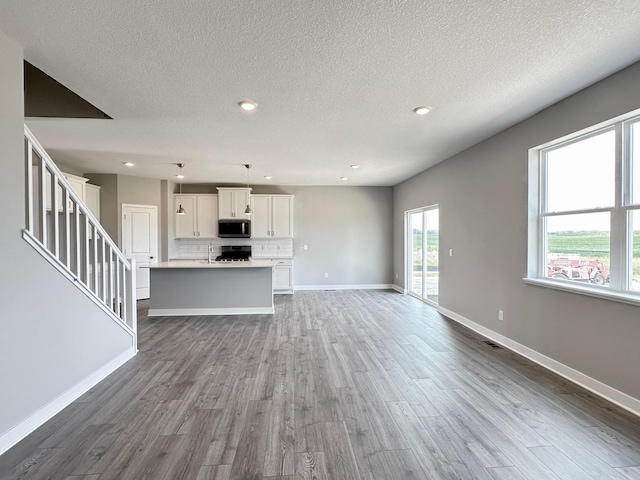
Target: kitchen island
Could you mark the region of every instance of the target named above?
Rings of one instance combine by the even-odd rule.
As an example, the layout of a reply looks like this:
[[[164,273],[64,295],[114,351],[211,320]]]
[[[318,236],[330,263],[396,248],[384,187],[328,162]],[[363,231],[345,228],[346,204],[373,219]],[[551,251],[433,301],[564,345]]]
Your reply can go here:
[[[250,314],[274,314],[273,289],[273,269],[277,262],[264,260],[221,262],[193,261],[173,261],[160,263],[150,266],[150,299],[149,316],[229,315]]]

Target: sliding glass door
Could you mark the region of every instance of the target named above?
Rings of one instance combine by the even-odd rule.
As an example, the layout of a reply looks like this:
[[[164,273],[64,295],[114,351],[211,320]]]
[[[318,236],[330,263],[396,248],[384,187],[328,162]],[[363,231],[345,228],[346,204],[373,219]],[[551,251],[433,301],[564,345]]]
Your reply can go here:
[[[439,210],[437,205],[406,212],[407,240],[408,240],[406,261],[407,279],[407,289],[409,293],[424,300],[429,303],[437,305],[438,301],[439,275]]]
[[[409,240],[410,255],[408,257],[408,268],[409,278],[408,289],[411,294],[422,296],[423,288],[423,269],[424,261],[423,238],[423,212],[414,212],[408,214]]]

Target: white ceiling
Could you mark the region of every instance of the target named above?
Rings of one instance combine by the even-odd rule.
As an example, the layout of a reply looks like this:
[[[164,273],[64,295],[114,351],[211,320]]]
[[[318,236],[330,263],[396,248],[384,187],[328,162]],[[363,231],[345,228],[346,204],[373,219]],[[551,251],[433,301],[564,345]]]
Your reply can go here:
[[[640,2],[636,0],[468,0],[446,1],[408,0],[170,0],[1,0],[0,29],[24,46],[27,60],[114,118],[110,120],[34,119],[26,122],[57,162],[80,172],[120,173],[173,180],[177,162],[185,163],[186,183],[242,183],[247,178],[243,163],[252,163],[251,183],[310,185],[394,185],[600,79],[640,59]],[[260,106],[254,113],[242,113],[236,103],[242,99],[254,99]],[[433,105],[431,114],[420,118],[411,111],[418,105]],[[129,170],[121,164],[129,159],[137,165]],[[363,165],[358,171],[348,167],[355,163]]]

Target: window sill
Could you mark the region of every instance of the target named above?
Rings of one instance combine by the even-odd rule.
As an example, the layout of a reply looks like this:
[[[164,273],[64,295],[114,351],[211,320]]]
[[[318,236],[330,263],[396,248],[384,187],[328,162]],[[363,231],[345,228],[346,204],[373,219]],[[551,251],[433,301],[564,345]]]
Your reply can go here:
[[[634,305],[640,307],[640,293],[636,294],[610,291],[602,287],[597,287],[582,285],[570,284],[562,281],[537,278],[523,278],[523,281],[527,284],[578,294]]]

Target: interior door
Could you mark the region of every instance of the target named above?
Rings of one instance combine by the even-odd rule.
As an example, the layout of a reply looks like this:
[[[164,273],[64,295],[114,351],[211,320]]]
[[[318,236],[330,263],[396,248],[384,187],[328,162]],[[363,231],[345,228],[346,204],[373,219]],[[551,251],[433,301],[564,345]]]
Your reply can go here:
[[[136,299],[148,299],[150,295],[150,275],[149,266],[158,262],[158,231],[157,206],[132,205],[122,204],[122,244],[125,257],[135,259],[136,263]]]

